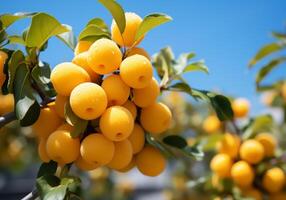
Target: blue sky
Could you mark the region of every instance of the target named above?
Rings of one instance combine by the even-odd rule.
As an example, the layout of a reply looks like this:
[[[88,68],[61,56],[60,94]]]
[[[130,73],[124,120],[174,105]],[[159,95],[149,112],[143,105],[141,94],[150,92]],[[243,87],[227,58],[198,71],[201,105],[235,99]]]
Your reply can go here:
[[[128,11],[136,12],[143,17],[148,14],[154,12],[163,12],[172,16],[174,20],[170,23],[150,32],[141,45],[152,55],[162,47],[169,45],[172,47],[176,55],[180,53],[193,51],[197,53],[197,59],[204,59],[209,67],[210,71],[210,75],[206,75],[201,73],[191,73],[185,76],[193,87],[212,90],[217,89],[227,94],[250,98],[255,112],[261,107],[258,103],[259,100],[255,92],[254,84],[255,74],[257,70],[247,70],[247,64],[250,59],[261,46],[274,40],[270,37],[271,30],[285,30],[286,18],[286,0],[242,0],[238,1],[220,0],[213,1],[209,0],[178,0],[174,1],[158,0],[148,0],[134,1],[120,0],[121,5]],[[111,17],[107,11],[96,1],[88,0],[84,1],[76,0],[40,0],[42,1],[28,0],[23,1],[17,0],[1,1],[0,13],[12,13],[22,11],[28,12],[33,11],[42,11],[47,12],[55,16],[61,22],[73,26],[76,34],[80,32],[88,20],[94,17],[100,17],[106,20],[107,25],[111,23]],[[52,39],[49,45],[49,49],[43,55],[43,60],[48,61],[53,66],[60,62],[72,60],[73,53],[58,40]],[[280,68],[274,71],[268,81],[285,76],[285,70]],[[17,33],[26,25],[23,21],[15,25],[9,32]]]

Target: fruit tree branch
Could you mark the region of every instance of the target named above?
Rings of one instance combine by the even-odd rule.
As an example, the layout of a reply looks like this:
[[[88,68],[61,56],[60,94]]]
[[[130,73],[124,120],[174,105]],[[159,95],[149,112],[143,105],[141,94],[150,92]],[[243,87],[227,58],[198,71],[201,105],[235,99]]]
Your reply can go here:
[[[13,112],[9,112],[11,113],[8,113],[2,116],[0,116],[0,128],[1,128],[7,124],[17,119],[16,116],[17,115]]]

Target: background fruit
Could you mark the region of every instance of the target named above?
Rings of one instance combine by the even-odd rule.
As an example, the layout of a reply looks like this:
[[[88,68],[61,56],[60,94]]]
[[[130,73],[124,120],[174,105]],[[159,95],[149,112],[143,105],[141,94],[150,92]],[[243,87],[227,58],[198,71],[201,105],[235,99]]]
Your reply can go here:
[[[101,116],[99,125],[102,132],[107,138],[113,141],[121,141],[127,139],[130,135],[133,129],[134,125],[134,120],[130,112],[125,108],[121,106],[113,106],[109,108],[108,108]]]
[[[45,108],[41,109],[40,114],[38,119],[32,126],[33,132],[36,133],[37,136],[42,138],[46,138],[59,127],[62,122],[62,120],[57,114],[55,110],[54,104],[50,104],[50,106]]]
[[[242,191],[242,192],[245,197],[250,197],[254,199],[255,200],[261,200],[263,199],[262,194],[258,189],[253,188],[249,188]]]
[[[247,162],[243,161],[239,161],[235,163],[234,164],[231,169],[231,176],[234,182],[239,186],[243,188],[246,188],[252,185],[254,178],[254,174],[253,170],[249,164]]]
[[[131,47],[134,44],[135,40],[135,36],[138,29],[142,21],[141,17],[134,13],[129,12],[125,13],[126,22],[126,26],[122,36],[117,25],[113,19],[113,21],[111,26],[111,30],[112,38],[115,42],[121,46]],[[140,38],[141,41],[144,38]],[[139,43],[138,41],[137,45]]]
[[[87,171],[93,170],[101,166],[99,165],[101,164],[92,163],[94,162],[89,162],[83,159],[82,156],[79,156],[75,162],[73,163],[77,166],[76,167],[80,169],[80,170]]]
[[[146,57],[139,55],[133,55],[123,60],[120,66],[120,75],[123,81],[129,86],[133,88],[139,89],[142,88],[147,87],[151,82],[153,74],[153,70],[152,66],[150,62]]]
[[[218,120],[217,116],[212,115],[210,116],[209,116],[205,119],[203,123],[203,127],[202,127],[205,132],[208,133],[213,133],[219,131],[219,130],[221,127],[221,123],[219,119]]]
[[[172,114],[168,107],[165,104],[161,103],[155,103],[150,106],[142,109],[141,112],[140,120],[141,124],[146,131],[151,133],[154,134],[159,134],[167,130],[169,127],[171,123]]]
[[[68,97],[63,96],[59,95],[56,96],[55,105],[55,110],[58,115],[62,118],[64,118],[65,106],[65,105],[68,101]]]
[[[240,138],[236,135],[229,133],[225,133],[223,138],[219,143],[218,141],[217,148],[219,153],[223,153],[228,155],[232,158],[236,158],[238,156],[240,145]]]
[[[153,77],[150,83],[147,87],[140,89],[133,89],[133,101],[137,106],[142,107],[147,107],[156,102],[156,100],[160,93],[160,88],[158,83],[156,79],[154,78]]]
[[[216,154],[218,155],[214,156],[212,160],[211,159],[210,167],[213,172],[219,176],[217,177],[223,178],[230,177],[230,173],[232,165],[233,164],[230,156],[226,154]]]
[[[107,97],[105,91],[98,85],[94,83],[83,83],[74,88],[74,89],[71,94],[70,99],[70,104],[72,109],[75,114],[81,118],[86,120],[90,120],[98,118],[105,110],[107,106]]]
[[[3,115],[13,111],[14,109],[14,96],[12,94],[4,95],[0,94],[0,115]]]
[[[248,162],[248,163],[255,164],[259,162],[263,159],[264,155],[264,149],[262,145],[257,141],[253,139],[250,139],[243,142],[240,148],[240,155],[241,159],[242,159]]]
[[[130,88],[125,84],[119,75],[111,75],[109,76],[103,80],[102,84],[102,88],[103,88],[107,96],[108,101],[108,105],[111,106],[116,105],[120,105],[124,104],[127,100],[129,96],[130,92]]]
[[[275,154],[275,150],[277,145],[277,142],[275,138],[271,135],[267,133],[261,133],[255,137],[256,140],[262,144],[264,148],[264,152],[265,156],[269,157],[274,155]]]
[[[114,143],[101,134],[97,133],[93,134],[91,134],[84,139],[81,144],[80,150],[82,158],[88,162],[93,162],[91,163],[97,164],[104,165],[109,163],[112,159],[114,155],[115,149]]]
[[[78,66],[72,63],[66,62],[64,63],[59,64],[52,70],[51,77],[51,82],[52,82],[55,89],[59,95],[65,96],[69,96],[71,92],[75,87],[81,83],[88,82],[90,82],[90,78],[88,74],[85,70]]]
[[[237,98],[239,99],[235,99],[232,103],[232,108],[234,112],[234,116],[238,118],[246,117],[248,114],[250,107],[249,101],[247,99],[241,98]]]
[[[166,160],[162,154],[159,150],[155,148],[150,146],[147,146],[143,148],[143,149],[136,157],[136,165],[140,172],[145,175],[148,176],[157,176],[163,172],[166,167]]]
[[[124,107],[132,114],[132,115],[135,121],[137,114],[137,109],[134,103],[129,100],[128,100],[121,106]]]
[[[133,154],[136,154],[142,150],[144,146],[145,142],[145,136],[143,128],[138,124],[136,123],[135,122],[134,127],[131,134],[128,138],[128,139],[131,143],[133,151]]]
[[[95,41],[89,49],[88,52],[88,58],[87,60],[89,65],[92,70],[99,74],[106,74],[110,73],[119,68],[122,59],[122,55],[120,50],[116,44],[112,41],[108,39],[100,39],[96,41]]]
[[[115,144],[115,150],[114,155],[111,161],[112,162],[109,162],[107,166],[111,168],[111,169],[115,169],[119,170],[124,168],[127,167],[130,162],[131,162],[133,154],[132,146],[129,140],[124,140],[122,141],[113,143]]]
[[[285,184],[285,175],[282,169],[278,168],[279,167],[274,167],[274,168],[267,170],[263,177],[262,183],[264,188],[269,192],[272,193],[276,193],[280,191],[283,187]]]
[[[51,160],[48,155],[47,152],[46,147],[47,139],[45,138],[41,138],[38,146],[38,151],[39,157],[41,160],[42,161],[46,163],[47,163]]]
[[[70,132],[63,130],[58,130],[54,132],[48,137],[48,138],[46,146],[47,154],[51,159],[57,162],[61,165],[73,162],[74,161],[78,158],[79,154],[80,145],[80,141],[79,138],[72,138]]]

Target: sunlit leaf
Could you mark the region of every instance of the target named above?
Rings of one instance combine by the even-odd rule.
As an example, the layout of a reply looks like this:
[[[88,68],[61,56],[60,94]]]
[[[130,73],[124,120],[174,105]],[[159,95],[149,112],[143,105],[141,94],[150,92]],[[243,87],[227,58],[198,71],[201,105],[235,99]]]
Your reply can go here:
[[[74,50],[76,45],[76,38],[74,34],[71,26],[63,24],[63,26],[64,26],[69,30],[66,32],[62,33],[56,36],[60,39],[60,40],[64,42],[70,49]]]
[[[171,21],[172,19],[171,17],[165,14],[157,13],[153,13],[155,14],[151,14],[145,17],[144,18],[138,29],[135,37],[135,41],[137,41],[138,40],[148,32],[158,26],[167,22]]]
[[[273,69],[286,61],[286,57],[280,57],[272,60],[267,64],[260,69],[256,77],[256,83],[259,84]]]
[[[99,0],[99,2],[105,6],[111,14],[113,17],[121,33],[123,33],[125,29],[126,24],[125,13],[122,7],[114,0]]]
[[[21,37],[23,36],[15,35],[11,35],[9,36],[8,37],[9,43],[12,44],[16,44],[25,45],[25,42],[23,38]]]
[[[39,49],[47,42],[50,37],[58,35],[69,31],[66,26],[61,24],[58,20],[53,17],[52,16],[45,13],[38,13],[32,17],[32,22],[26,37],[26,45],[29,47],[36,47]]]
[[[24,18],[31,17],[36,14],[37,14],[36,12],[30,13],[18,12],[20,13],[10,14],[4,14],[0,16],[0,20],[2,23],[4,28],[6,28],[13,24],[15,22],[19,20]]]
[[[270,43],[272,44],[268,44],[261,48],[252,60],[250,61],[249,66],[250,67],[254,66],[256,63],[265,57],[276,52],[277,52],[286,47],[286,44],[278,43]]]
[[[184,68],[183,73],[194,71],[200,71],[204,72],[208,74],[209,72],[208,68],[203,61],[198,61],[200,62],[194,62],[188,65]]]

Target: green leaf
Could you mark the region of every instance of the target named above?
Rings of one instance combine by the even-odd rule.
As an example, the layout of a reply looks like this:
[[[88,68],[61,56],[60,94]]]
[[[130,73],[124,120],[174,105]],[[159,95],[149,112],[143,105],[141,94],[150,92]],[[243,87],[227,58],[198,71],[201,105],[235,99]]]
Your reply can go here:
[[[19,44],[25,46],[25,42],[23,38],[21,37],[23,36],[15,35],[11,35],[9,36],[8,37],[9,43],[12,44]]]
[[[53,161],[48,162],[50,163],[42,163],[42,165],[41,165],[37,175],[37,177],[41,177],[45,175],[52,175],[56,173],[57,167],[57,163]]]
[[[43,175],[45,176],[38,177],[36,181],[36,184],[37,190],[42,200],[46,194],[50,191],[53,189],[51,188],[58,186],[60,184],[60,180],[57,176],[53,175]]]
[[[75,192],[78,187],[80,186],[81,181],[78,177],[70,176],[66,176],[68,177],[64,177],[61,179],[61,183],[59,184],[64,185],[66,185],[67,186],[69,191]]]
[[[72,131],[71,132],[71,136],[74,138],[79,137],[85,130],[88,124],[88,121],[84,120],[80,118],[76,115],[73,112],[69,103],[68,101],[65,105],[65,118],[68,123],[74,127]]]
[[[100,3],[110,12],[114,19],[121,33],[123,33],[125,29],[126,24],[125,13],[122,7],[114,0],[99,0]]]
[[[193,52],[189,53],[182,53],[176,61],[175,66],[174,64],[174,69],[178,75],[182,73],[184,69],[187,65],[189,61],[190,60],[195,57],[195,53],[191,53]]]
[[[69,32],[65,32],[57,35],[56,37],[60,39],[62,41],[72,50],[74,50],[76,45],[76,38],[74,34],[71,26],[63,24],[63,26],[65,26],[68,31]]]
[[[32,22],[26,37],[26,45],[29,47],[36,47],[39,49],[43,46],[45,42],[47,42],[50,37],[58,35],[69,31],[65,26],[61,24],[53,17],[45,13],[38,13],[32,17]]]
[[[171,21],[172,19],[171,17],[165,14],[157,13],[153,13],[155,14],[151,14],[145,17],[144,18],[138,29],[136,33],[135,40],[136,41],[137,41],[148,32],[158,26],[167,22]]]
[[[261,48],[252,60],[250,61],[249,66],[250,67],[254,66],[257,62],[269,55],[279,51],[282,49],[286,47],[286,44],[280,43],[270,43],[272,44],[268,44]]]
[[[286,34],[275,32],[273,32],[272,35],[276,38],[283,41],[284,42],[286,42]]]
[[[67,186],[65,185],[60,185],[56,187],[51,190],[44,196],[43,200],[64,200],[67,192]]]
[[[259,116],[250,121],[250,123],[245,130],[243,135],[242,137],[244,140],[249,138],[253,137],[256,133],[264,131],[271,131],[273,127],[273,118],[269,115],[261,115],[263,116]]]
[[[100,29],[108,30],[108,27],[105,23],[101,18],[95,18],[91,19],[87,24],[86,27],[90,25],[97,25],[95,26],[102,28]]]
[[[204,151],[215,150],[216,146],[219,141],[223,139],[224,135],[225,134],[212,134],[212,135],[205,137],[204,136],[201,140],[200,138],[200,144],[201,144]]]
[[[215,110],[218,117],[221,121],[229,120],[233,119],[233,111],[231,105],[231,104],[228,98],[222,95],[219,95],[207,93],[207,94],[210,99],[211,104],[214,109]]]
[[[94,42],[95,41],[99,39],[104,37],[105,38],[110,38],[110,34],[107,30],[103,29],[100,27],[96,25],[90,25],[86,27],[85,28],[80,34],[78,38],[79,42],[81,40],[86,40]]]
[[[14,52],[13,53],[8,63],[8,77],[9,77],[8,81],[8,85],[7,85],[9,93],[13,93],[14,86],[14,82],[15,76],[17,69],[20,64],[25,62],[25,58],[23,52],[19,50],[18,50]]]
[[[179,83],[176,83],[168,87],[172,90],[175,89],[175,91],[179,91],[184,92],[188,94],[191,94],[192,92],[192,90],[190,86],[186,83],[182,82],[177,82]]]
[[[207,67],[204,62],[205,61],[201,61],[197,62],[194,62],[188,65],[184,68],[183,73],[194,71],[200,71],[204,72],[208,74],[209,72],[208,68]]]
[[[30,83],[30,77],[29,70],[27,65],[23,63],[19,65],[17,70],[16,71],[14,82],[14,89],[15,105],[16,103],[15,110],[16,116],[19,121],[21,126],[29,126],[33,124],[38,118],[40,113],[40,106],[33,96],[33,90]]]
[[[272,60],[267,64],[261,68],[256,76],[256,83],[259,84],[273,69],[279,65],[285,62],[286,61],[286,57],[280,57]]]
[[[164,143],[169,145],[173,147],[175,147],[181,149],[186,147],[187,145],[187,140],[186,142],[185,138],[182,137],[177,135],[168,135],[170,136],[166,136],[163,140]]]
[[[44,92],[47,97],[55,97],[56,95],[56,93],[54,89],[50,80],[51,69],[50,68],[49,64],[44,62],[39,62],[39,64],[34,67],[31,73],[33,79],[37,84]]]
[[[13,24],[15,22],[19,20],[24,18],[31,17],[37,13],[35,12],[31,13],[27,13],[19,12],[20,13],[10,14],[4,14],[0,16],[0,20],[2,23],[4,28],[6,28]]]

